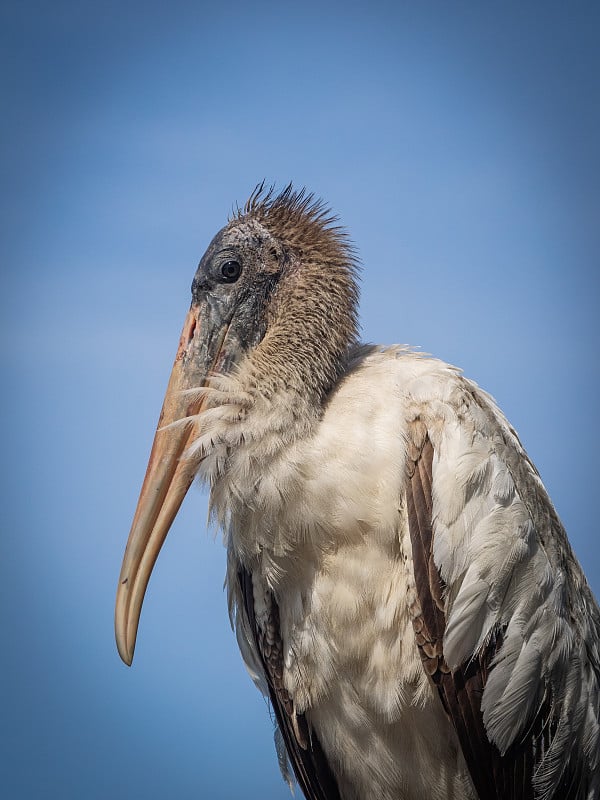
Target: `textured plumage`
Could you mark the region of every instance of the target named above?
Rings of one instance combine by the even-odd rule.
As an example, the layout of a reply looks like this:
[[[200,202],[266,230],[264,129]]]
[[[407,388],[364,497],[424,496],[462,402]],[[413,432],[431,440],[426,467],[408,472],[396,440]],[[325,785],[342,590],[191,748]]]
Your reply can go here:
[[[117,603],[117,638],[123,658],[130,664],[143,595],[156,555],[194,475],[209,483],[211,510],[227,535],[229,606],[244,660],[258,687],[271,698],[285,750],[304,795],[315,800],[432,799],[592,800],[600,795],[600,612],[536,470],[493,400],[451,366],[401,347],[366,347],[356,343],[356,265],[351,246],[322,205],[288,187],[280,196],[259,189],[211,243],[194,278],[192,298],[122,570]]]

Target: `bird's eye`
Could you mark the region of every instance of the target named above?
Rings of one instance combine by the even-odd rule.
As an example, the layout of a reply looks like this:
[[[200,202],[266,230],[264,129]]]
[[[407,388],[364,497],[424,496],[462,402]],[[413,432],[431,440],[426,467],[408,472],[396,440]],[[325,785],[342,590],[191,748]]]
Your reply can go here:
[[[241,273],[241,266],[239,262],[234,260],[230,260],[222,264],[220,272],[223,282],[230,283],[236,282]]]

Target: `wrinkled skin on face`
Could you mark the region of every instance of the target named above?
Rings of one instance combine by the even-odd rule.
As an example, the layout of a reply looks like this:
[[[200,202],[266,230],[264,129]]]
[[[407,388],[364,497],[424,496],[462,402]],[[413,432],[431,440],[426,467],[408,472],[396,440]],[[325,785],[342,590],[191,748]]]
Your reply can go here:
[[[217,233],[200,262],[192,283],[192,306],[197,306],[207,334],[205,359],[216,358],[215,348],[219,337],[226,329],[226,344],[219,363],[213,362],[217,370],[227,372],[229,366],[239,360],[240,356],[257,345],[263,337],[269,322],[269,301],[276,287],[287,259],[284,248],[265,228],[255,221],[240,223],[234,221]],[[233,280],[227,278],[227,265],[239,264],[239,276]]]

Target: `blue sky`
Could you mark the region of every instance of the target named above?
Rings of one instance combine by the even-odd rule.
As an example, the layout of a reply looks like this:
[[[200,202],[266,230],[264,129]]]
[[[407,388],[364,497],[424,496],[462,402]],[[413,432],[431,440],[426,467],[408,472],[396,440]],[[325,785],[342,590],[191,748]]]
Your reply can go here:
[[[552,4],[406,3],[202,4],[5,2],[0,9],[2,105],[1,198],[3,432],[1,602],[3,634],[0,791],[6,797],[112,798],[288,798],[288,790],[279,778],[267,709],[244,671],[228,624],[222,585],[226,561],[219,537],[205,531],[206,499],[201,489],[191,490],[157,564],[143,611],[134,667],[129,670],[119,661],[113,642],[113,602],[120,563],[197,263],[213,234],[259,180],[305,185],[329,202],[353,237],[363,261],[361,326],[366,341],[411,343],[456,364],[498,399],[536,462],[596,593],[600,593],[600,563],[596,520],[599,380],[600,94],[599,14],[595,3]]]

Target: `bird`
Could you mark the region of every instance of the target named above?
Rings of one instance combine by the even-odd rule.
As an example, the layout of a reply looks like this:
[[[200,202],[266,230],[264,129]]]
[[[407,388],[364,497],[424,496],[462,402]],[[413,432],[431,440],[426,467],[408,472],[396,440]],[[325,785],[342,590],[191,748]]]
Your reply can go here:
[[[380,346],[361,343],[358,332],[359,262],[354,245],[326,204],[304,189],[268,187],[262,182],[211,241],[194,274],[191,297],[126,548],[118,584],[115,617],[117,648],[126,665],[132,663],[142,603],[155,561],[189,487],[196,478],[209,487],[209,514],[224,532],[229,611],[243,660],[254,682],[270,701],[276,722],[276,750],[285,781],[295,781],[307,800],[590,800],[600,797],[600,610],[536,468],[492,397],[455,367],[404,345]]]

